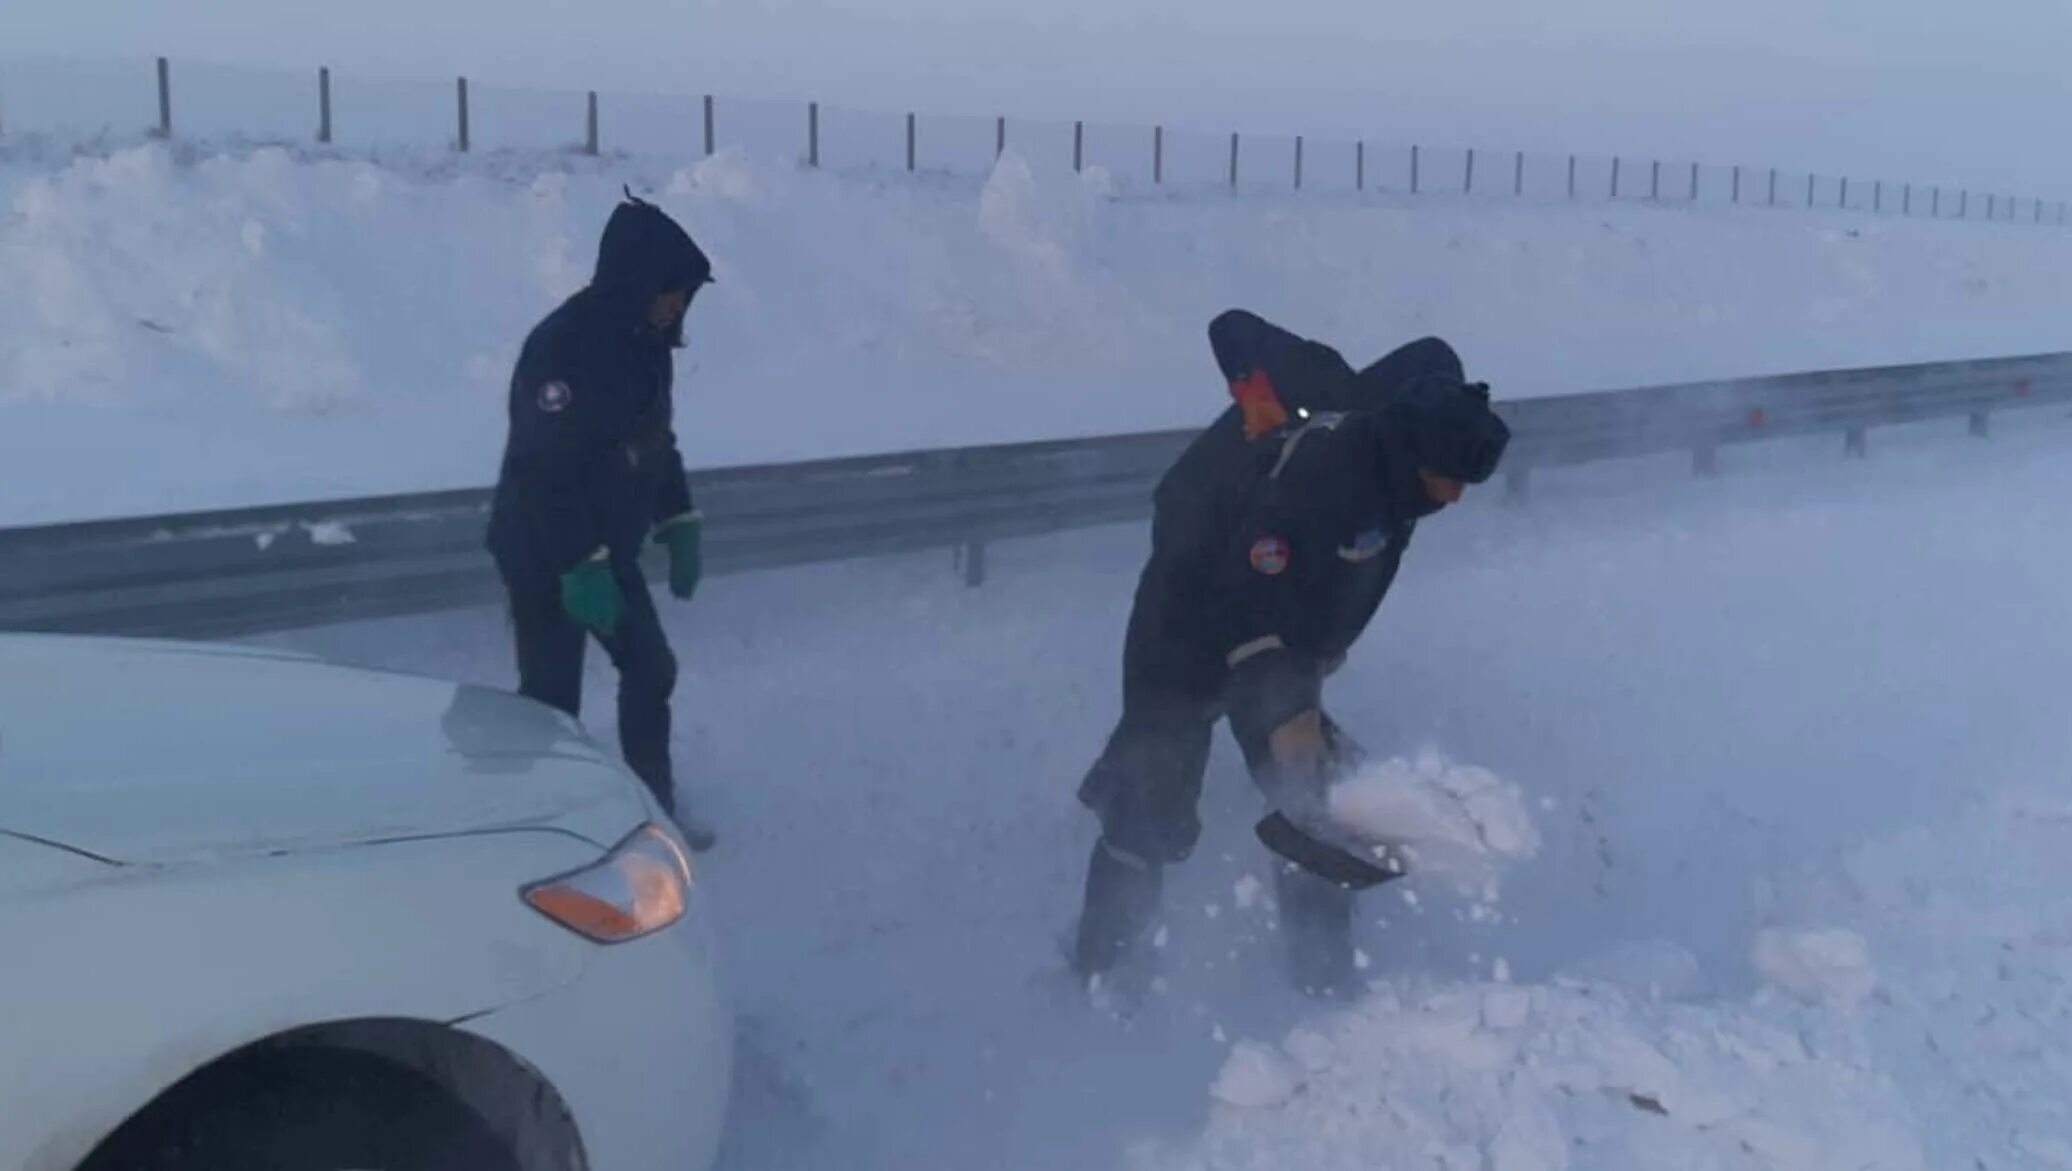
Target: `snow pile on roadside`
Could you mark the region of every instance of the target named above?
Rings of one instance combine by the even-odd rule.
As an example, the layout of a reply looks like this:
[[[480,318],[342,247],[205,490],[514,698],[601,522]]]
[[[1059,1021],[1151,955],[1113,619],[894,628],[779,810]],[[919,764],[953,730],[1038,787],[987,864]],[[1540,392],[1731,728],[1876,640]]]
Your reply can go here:
[[[1856,216],[1323,194],[1150,193],[1008,152],[986,178],[804,170],[794,160],[727,152],[691,163],[659,156],[586,161],[558,153],[352,155],[178,142],[75,155],[0,147],[0,459],[21,488],[0,499],[0,525],[350,494],[478,486],[494,473],[505,380],[525,329],[588,276],[599,226],[627,183],[685,221],[714,256],[720,282],[698,302],[678,380],[686,446],[695,466],[738,464],[1198,425],[1225,401],[1202,331],[1216,311],[1242,304],[1338,345],[1358,363],[1421,333],[1444,333],[1503,397],[1781,371],[2057,349],[2072,302],[2072,232]],[[81,470],[113,463],[134,471],[114,479]],[[74,456],[89,434],[98,459]]]

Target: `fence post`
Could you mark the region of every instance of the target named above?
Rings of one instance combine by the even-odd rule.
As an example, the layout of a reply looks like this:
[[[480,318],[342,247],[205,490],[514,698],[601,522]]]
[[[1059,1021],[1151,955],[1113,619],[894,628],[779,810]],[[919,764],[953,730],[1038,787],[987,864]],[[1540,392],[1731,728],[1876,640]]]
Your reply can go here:
[[[1365,148],[1364,139],[1356,143],[1356,190],[1364,191],[1365,183]]]
[[[1610,184],[1610,198],[1615,201],[1619,198],[1621,167],[1622,169],[1622,159],[1615,155],[1612,164]]]
[[[1298,134],[1295,138],[1294,153],[1294,169],[1293,178],[1295,191],[1301,191],[1303,184],[1304,142],[1304,136]]]
[[[1073,166],[1075,173],[1083,172],[1084,142],[1084,122],[1076,120],[1074,124]]]
[[[1742,169],[1741,165],[1737,164],[1733,166],[1731,203],[1737,205],[1741,202]]]
[[[1960,192],[1959,220],[1968,220],[1968,215],[1969,193],[1967,188]]]
[[[586,128],[586,138],[585,145],[586,153],[592,156],[600,155],[598,96],[595,91],[589,91],[587,95]]]
[[[818,168],[820,164],[819,110],[817,101],[808,101],[808,167]]]
[[[1814,207],[1817,190],[1817,174],[1809,172],[1806,205],[1809,210]]]
[[[1240,136],[1238,132],[1232,132],[1229,161],[1229,185],[1233,191],[1237,188],[1239,172],[1239,150]]]
[[[1420,147],[1413,145],[1411,149],[1410,187],[1412,195],[1420,194]]]
[[[2067,215],[2067,202],[2061,201],[2058,207],[2057,223],[2062,226],[2066,223]]]
[[[1878,180],[1874,182],[1874,214],[1882,214],[1883,180]]]
[[[1904,185],[1902,213],[1903,217],[1911,217],[1912,195],[1912,185],[1910,181]]]
[[[1650,199],[1655,202],[1660,200],[1660,184],[1661,164],[1658,159],[1652,162],[1651,173],[1651,186]]]
[[[461,152],[468,152],[471,146],[470,133],[468,83],[465,77],[457,78],[457,149]]]
[[[330,72],[328,67],[319,67],[319,117],[318,140],[320,144],[330,144],[333,140],[333,123]]]
[[[1514,196],[1522,198],[1523,194],[1525,163],[1525,154],[1522,150],[1517,152],[1515,160],[1514,181]]]
[[[703,119],[704,153],[710,158],[716,151],[715,121],[715,98],[708,94],[703,97]]]
[[[1838,206],[1845,210],[1848,208],[1848,199],[1849,181],[1846,175],[1840,179],[1840,196]]]
[[[2035,200],[2035,207],[2034,222],[2039,225],[2042,223],[2042,204],[2040,198]]]
[[[1567,179],[1567,194],[1570,201],[1575,201],[1577,197],[1577,157],[1572,153],[1568,158]]]
[[[1991,222],[1997,219],[1997,195],[1989,193],[1987,207],[1987,221]]]
[[[1464,194],[1472,194],[1475,171],[1476,153],[1472,147],[1467,150],[1464,178]]]
[[[1932,199],[1931,218],[1940,219],[1940,211],[1941,193],[1939,185],[1932,188]]]
[[[1003,157],[1006,143],[1006,118],[999,115],[996,119],[996,159]]]
[[[1154,184],[1162,184],[1163,166],[1163,131],[1162,126],[1154,126]]]
[[[170,67],[168,58],[161,56],[156,59],[156,65],[159,117],[157,137],[170,139],[173,127],[171,98]]]
[[[1779,173],[1773,166],[1770,170],[1769,180],[1768,201],[1769,206],[1773,207],[1777,206]]]
[[[917,157],[917,115],[911,112],[906,117],[906,169],[910,172],[916,171]]]
[[[1700,164],[1695,162],[1691,166],[1690,201],[1696,203],[1699,197],[1700,179]]]

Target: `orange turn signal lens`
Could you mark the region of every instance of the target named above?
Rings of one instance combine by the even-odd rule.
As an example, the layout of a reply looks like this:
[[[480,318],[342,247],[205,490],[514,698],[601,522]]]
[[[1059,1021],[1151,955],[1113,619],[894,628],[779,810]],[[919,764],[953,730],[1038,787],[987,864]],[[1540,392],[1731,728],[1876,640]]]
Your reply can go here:
[[[523,888],[521,894],[527,904],[562,926],[596,942],[609,944],[629,941],[659,931],[676,922],[684,914],[693,877],[689,859],[677,842],[651,823],[636,831],[597,864]]]

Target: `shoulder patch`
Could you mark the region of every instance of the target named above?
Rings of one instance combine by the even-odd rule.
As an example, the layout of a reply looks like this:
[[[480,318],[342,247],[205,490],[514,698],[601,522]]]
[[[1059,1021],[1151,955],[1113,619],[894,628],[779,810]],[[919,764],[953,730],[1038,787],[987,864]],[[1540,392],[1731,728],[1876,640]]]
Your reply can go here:
[[[540,410],[547,413],[557,413],[565,409],[572,400],[572,391],[567,382],[554,380],[543,384],[538,391],[537,403]]]
[[[1278,536],[1267,536],[1259,539],[1251,546],[1249,553],[1250,564],[1257,572],[1269,576],[1279,575],[1287,568],[1290,552],[1288,541]]]

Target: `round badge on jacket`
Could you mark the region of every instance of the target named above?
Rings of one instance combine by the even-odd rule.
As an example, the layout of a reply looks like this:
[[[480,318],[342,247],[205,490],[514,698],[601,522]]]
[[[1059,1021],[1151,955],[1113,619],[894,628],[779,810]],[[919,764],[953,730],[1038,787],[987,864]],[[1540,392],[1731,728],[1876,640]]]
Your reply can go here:
[[[541,386],[538,396],[538,405],[543,412],[558,413],[568,406],[572,398],[572,391],[566,382],[557,380],[547,382]]]
[[[1271,576],[1280,574],[1286,569],[1290,551],[1287,541],[1277,536],[1267,536],[1259,539],[1252,545],[1249,554],[1250,565],[1259,573]]]

